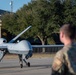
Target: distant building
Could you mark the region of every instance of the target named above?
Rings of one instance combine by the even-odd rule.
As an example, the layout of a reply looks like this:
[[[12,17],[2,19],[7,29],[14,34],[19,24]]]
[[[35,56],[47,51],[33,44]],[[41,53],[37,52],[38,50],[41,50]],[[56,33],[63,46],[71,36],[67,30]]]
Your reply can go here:
[[[11,13],[8,11],[0,9],[0,15],[3,15],[5,13]]]

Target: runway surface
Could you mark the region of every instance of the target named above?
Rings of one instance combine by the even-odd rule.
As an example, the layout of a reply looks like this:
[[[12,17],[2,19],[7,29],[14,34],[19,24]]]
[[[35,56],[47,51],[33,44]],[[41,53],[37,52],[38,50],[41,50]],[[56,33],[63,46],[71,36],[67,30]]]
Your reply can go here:
[[[31,58],[27,60],[31,63],[31,67],[27,67],[25,63],[24,62],[24,67],[22,68],[20,68],[19,61],[18,59],[3,59],[0,63],[0,75],[50,75],[51,71],[51,66],[53,59],[54,58]]]

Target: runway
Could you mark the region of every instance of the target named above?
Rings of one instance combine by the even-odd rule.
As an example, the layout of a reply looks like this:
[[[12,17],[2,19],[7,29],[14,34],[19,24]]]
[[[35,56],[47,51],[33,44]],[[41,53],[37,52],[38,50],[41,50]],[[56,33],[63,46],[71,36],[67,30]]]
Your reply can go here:
[[[3,59],[0,63],[0,75],[50,75],[51,73],[51,66],[53,59],[54,58],[31,58],[27,60],[31,63],[31,67],[27,67],[25,63],[24,62],[24,67],[22,68],[20,68],[19,61],[17,58],[15,59]]]

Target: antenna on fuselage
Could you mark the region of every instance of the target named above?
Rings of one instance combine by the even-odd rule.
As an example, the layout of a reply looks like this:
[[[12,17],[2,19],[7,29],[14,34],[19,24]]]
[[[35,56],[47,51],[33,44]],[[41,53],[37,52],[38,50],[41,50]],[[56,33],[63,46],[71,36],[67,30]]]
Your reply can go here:
[[[17,39],[25,32],[30,28],[33,26],[30,26],[28,27],[19,34],[14,38],[10,41],[8,42],[11,43],[12,43]]]

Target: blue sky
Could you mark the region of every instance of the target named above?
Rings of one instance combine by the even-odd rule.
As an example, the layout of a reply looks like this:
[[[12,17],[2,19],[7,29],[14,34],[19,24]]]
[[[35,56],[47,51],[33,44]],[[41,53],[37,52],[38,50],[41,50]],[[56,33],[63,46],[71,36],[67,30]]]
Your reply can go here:
[[[0,0],[0,9],[4,10],[11,11],[11,7],[10,2],[13,1],[13,12],[15,12],[19,9],[25,4],[29,4],[27,3],[32,1],[30,0]]]

